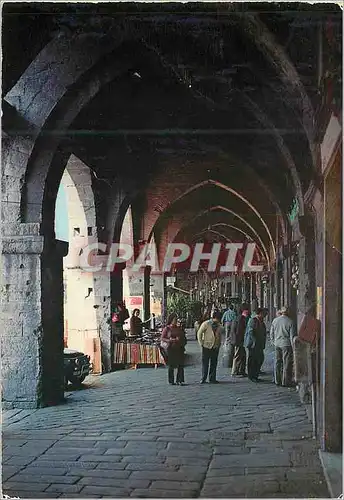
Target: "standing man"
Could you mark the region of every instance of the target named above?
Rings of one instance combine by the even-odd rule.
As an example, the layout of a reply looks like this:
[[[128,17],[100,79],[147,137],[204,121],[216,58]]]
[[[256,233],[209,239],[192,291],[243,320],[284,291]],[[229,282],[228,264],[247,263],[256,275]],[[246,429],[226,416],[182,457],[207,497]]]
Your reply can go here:
[[[264,352],[266,345],[267,332],[266,327],[265,321],[267,316],[269,312],[267,308],[263,308],[262,311],[262,320],[264,327],[264,338],[263,347],[260,354],[261,354],[260,360],[259,363],[259,374],[262,374],[263,376],[264,372],[261,369],[264,362]]]
[[[244,341],[245,333],[247,325],[249,318],[249,312],[248,308],[243,308],[241,315],[238,320],[235,321],[234,336],[235,351],[234,355],[232,371],[232,376],[238,376],[247,377],[246,370],[246,351],[244,345]]]
[[[234,328],[235,330],[237,315],[233,304],[231,304],[228,309],[223,315],[221,321],[225,331],[225,344],[226,352],[225,350],[226,358],[226,364],[229,369],[232,369],[234,355],[235,349],[235,343],[233,333]]]
[[[248,322],[245,334],[244,345],[248,350],[248,378],[254,382],[259,382],[258,376],[260,371],[261,361],[263,354],[266,336],[266,330],[263,318],[264,313],[262,308],[259,308],[256,313],[252,314]]]
[[[219,351],[221,344],[221,340],[222,328],[220,323],[221,315],[219,312],[214,312],[211,319],[202,323],[197,334],[199,344],[202,348],[202,378],[200,383],[205,384],[209,373],[209,383],[215,384],[219,382],[216,379],[216,373]]]
[[[290,317],[288,315],[288,311],[287,307],[282,307],[280,311],[280,315],[273,320],[270,331],[270,339],[275,348],[275,360],[274,379],[276,385],[281,385],[285,387],[292,387],[293,360],[293,339],[296,335],[294,324]]]

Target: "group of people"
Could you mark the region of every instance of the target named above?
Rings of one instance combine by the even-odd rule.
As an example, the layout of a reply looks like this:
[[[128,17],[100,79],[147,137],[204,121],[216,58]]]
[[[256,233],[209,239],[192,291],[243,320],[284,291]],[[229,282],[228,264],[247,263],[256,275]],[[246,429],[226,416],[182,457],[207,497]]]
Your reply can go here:
[[[267,332],[265,321],[269,311],[265,308],[259,308],[251,314],[247,305],[243,304],[238,312],[232,304],[224,314],[216,310],[212,312],[211,318],[201,323],[197,330],[197,339],[202,351],[202,375],[200,383],[204,384],[208,380],[210,384],[218,383],[216,375],[219,354],[223,335],[225,335],[224,350],[227,355],[227,362],[233,376],[247,377],[251,382],[258,382],[264,360],[264,351],[266,346]],[[270,330],[270,340],[275,349],[274,376],[274,382],[278,385],[289,387],[293,385],[293,338],[296,334],[294,324],[288,313],[288,309],[283,307],[272,322]],[[165,351],[168,368],[168,380],[170,384],[184,385],[184,354],[186,342],[185,330],[180,326],[176,315],[171,315],[162,333],[161,344]],[[177,377],[175,383],[174,372],[177,368]]]

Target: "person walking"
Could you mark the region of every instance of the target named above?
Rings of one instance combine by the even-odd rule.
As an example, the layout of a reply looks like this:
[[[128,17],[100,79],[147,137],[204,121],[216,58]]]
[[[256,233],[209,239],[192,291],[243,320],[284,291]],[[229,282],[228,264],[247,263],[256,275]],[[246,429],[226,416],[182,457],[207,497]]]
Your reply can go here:
[[[186,343],[186,338],[184,330],[177,325],[178,321],[176,314],[171,314],[167,321],[167,325],[164,329],[161,336],[161,347],[165,350],[168,368],[168,381],[170,385],[185,385],[184,374],[184,351]],[[174,372],[177,368],[176,383],[175,381]]]
[[[247,325],[249,318],[249,312],[248,308],[244,308],[241,313],[241,316],[234,322],[235,326],[234,331],[234,340],[235,350],[234,354],[232,372],[232,376],[238,376],[247,377],[246,370],[246,351],[244,345],[244,341],[245,333]]]
[[[254,382],[259,382],[259,373],[261,360],[262,358],[266,335],[266,330],[263,318],[264,313],[262,308],[259,308],[256,312],[252,314],[248,322],[245,334],[244,345],[248,350],[248,378]]]
[[[275,348],[274,379],[276,385],[281,385],[285,387],[292,387],[293,361],[293,339],[296,335],[294,323],[288,315],[288,307],[282,307],[280,311],[280,316],[276,317],[271,324],[270,335],[271,342]]]
[[[221,344],[222,327],[220,322],[221,320],[221,314],[218,312],[214,312],[211,319],[202,323],[197,334],[199,344],[202,349],[202,378],[200,383],[202,384],[206,383],[209,374],[209,383],[214,384],[219,382],[216,379],[216,374],[219,351]]]

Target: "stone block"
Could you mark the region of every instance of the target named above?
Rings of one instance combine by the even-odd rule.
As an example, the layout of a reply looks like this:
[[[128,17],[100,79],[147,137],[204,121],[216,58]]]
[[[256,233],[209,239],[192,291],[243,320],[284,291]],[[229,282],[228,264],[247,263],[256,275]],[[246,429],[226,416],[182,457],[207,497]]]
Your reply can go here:
[[[122,456],[120,455],[90,455],[92,456],[86,455],[81,455],[81,456],[78,461],[83,462],[110,462],[108,463],[114,462],[118,462],[122,460]]]
[[[154,489],[151,488],[147,489],[135,489],[132,491],[130,496],[134,498],[191,498],[196,498],[198,490],[179,490],[177,494],[172,490]]]
[[[79,493],[83,487],[83,485],[78,483],[79,484],[61,484],[55,483],[57,484],[51,484],[45,491],[49,493],[55,493],[53,492],[60,493]]]
[[[95,494],[96,495],[101,497],[108,496],[111,498],[127,498],[130,494],[130,488],[118,487],[113,487],[95,486],[91,486],[85,486],[82,490],[82,495],[79,495],[79,498],[86,496],[92,496],[93,499]]]
[[[4,483],[3,486],[3,492],[9,492],[7,493],[11,496],[15,496],[14,495],[17,490],[25,491],[30,492],[28,491],[37,492],[43,492],[48,488],[50,483],[34,482],[36,483],[20,482],[10,481],[12,480],[9,481]]]
[[[174,491],[176,495],[179,495],[175,492],[182,490],[186,490],[190,491],[199,490],[201,485],[201,482],[196,482],[188,481],[190,482],[166,481],[161,481],[157,480],[159,481],[152,481],[151,486],[152,490],[157,489],[166,490],[170,490]]]
[[[25,474],[23,470],[21,472],[12,477],[11,481],[18,483],[40,483],[49,484],[53,483],[62,484],[73,484],[77,482],[81,477],[75,476],[67,476],[65,475],[59,476],[51,474],[47,475],[32,474]]]
[[[135,441],[133,442],[144,441],[150,442],[158,440],[157,439],[157,435],[149,435],[131,434],[128,433],[118,436],[117,440],[120,441]]]
[[[68,471],[67,467],[62,468],[62,467],[57,468],[51,467],[39,466],[41,465],[36,466],[32,466],[32,464],[31,464],[26,467],[22,469],[21,473],[25,475],[40,476],[61,476],[65,475]],[[75,474],[76,476],[79,474]]]
[[[234,476],[244,476],[245,474],[245,468],[243,467],[233,467],[229,470],[226,466],[221,468],[210,468],[207,472],[207,474],[206,479],[226,477],[226,478]]]
[[[139,480],[131,479],[131,476],[127,479],[114,478],[106,477],[108,478],[98,477],[84,477],[80,479],[79,484],[85,486],[113,487],[128,488],[147,488],[151,482],[148,480],[143,479]]]
[[[167,458],[172,457],[176,457],[180,458],[182,457],[186,458],[190,457],[191,458],[200,459],[204,458],[205,459],[210,458],[210,457],[212,453],[211,450],[207,451],[209,452],[193,450],[195,451],[183,450],[174,450],[170,449],[172,450],[167,450],[161,451],[157,454],[161,457],[165,457]]]
[[[52,469],[53,468],[65,468],[69,470],[73,468],[84,469],[94,469],[97,464],[96,460],[95,462],[90,461],[90,462],[83,461],[77,460],[79,461],[57,460],[50,460],[47,456],[42,455],[41,457],[31,463],[30,462],[30,467],[39,467]]]
[[[156,480],[176,481],[183,482],[202,482],[205,473],[189,472],[186,474],[180,471],[158,471],[152,470],[150,471],[146,470],[144,471],[136,471],[132,472],[130,478],[139,480],[140,479],[145,479],[153,481]]]
[[[11,494],[14,496],[21,499],[24,498],[30,498],[34,499],[45,498],[49,499],[54,498],[59,498],[60,494],[56,493],[51,493],[32,491],[23,491],[17,490]]]
[[[289,455],[290,454],[283,452],[279,453],[270,454],[262,455],[255,454],[229,455],[225,455],[215,456],[210,464],[210,468],[216,468],[237,466],[242,467],[270,467],[285,466],[287,467],[291,465]]]
[[[246,454],[250,451],[246,448],[238,446],[229,446],[231,447],[225,446],[216,446],[214,449],[214,454],[217,455],[226,455],[235,454],[235,455],[242,454]]]
[[[82,477],[97,478],[105,478],[114,479],[112,478],[124,479],[128,478],[132,472],[129,470],[124,470],[125,464],[115,464],[111,465],[114,465],[121,465],[122,470],[116,470],[116,466],[112,469],[104,469],[100,468],[92,469],[82,469],[72,468],[68,471],[68,475],[74,476],[78,475]]]

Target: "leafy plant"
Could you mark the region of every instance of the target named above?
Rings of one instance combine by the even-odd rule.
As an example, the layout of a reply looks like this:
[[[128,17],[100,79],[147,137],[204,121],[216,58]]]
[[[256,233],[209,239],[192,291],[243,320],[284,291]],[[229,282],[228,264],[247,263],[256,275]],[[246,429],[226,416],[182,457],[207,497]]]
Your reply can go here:
[[[183,294],[183,295],[177,292],[175,292],[168,295],[167,300],[167,311],[168,315],[174,313],[185,323],[189,317],[189,321],[193,322],[200,319],[202,315],[202,310],[203,306],[201,302],[192,300],[187,296]]]
[[[173,313],[177,315],[182,321],[186,321],[188,312],[190,314],[191,305],[191,301],[189,297],[183,294],[184,295],[177,293],[173,293],[168,295],[167,300],[167,311],[168,315]]]

